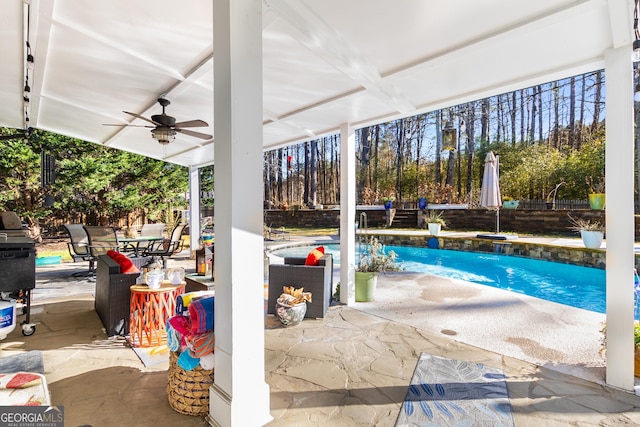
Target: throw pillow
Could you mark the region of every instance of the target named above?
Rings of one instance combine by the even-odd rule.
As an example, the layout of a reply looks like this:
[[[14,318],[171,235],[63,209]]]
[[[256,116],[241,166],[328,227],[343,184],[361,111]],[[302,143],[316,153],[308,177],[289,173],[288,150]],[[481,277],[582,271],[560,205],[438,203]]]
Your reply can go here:
[[[323,256],[325,251],[323,245],[312,250],[308,255],[305,262],[305,265],[314,266],[318,266],[320,258]]]
[[[120,273],[123,274],[136,273],[140,273],[140,271],[132,262],[129,258],[121,253],[117,252],[118,251],[108,250],[107,255],[112,258],[115,262],[119,264],[120,268]]]

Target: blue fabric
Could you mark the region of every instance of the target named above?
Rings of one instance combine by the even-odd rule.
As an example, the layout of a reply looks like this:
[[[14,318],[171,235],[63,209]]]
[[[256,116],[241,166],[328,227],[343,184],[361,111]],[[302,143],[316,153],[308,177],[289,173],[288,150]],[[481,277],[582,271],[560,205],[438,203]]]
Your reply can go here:
[[[169,322],[166,323],[167,341],[167,345],[170,351],[176,352],[180,350],[181,346],[181,340],[179,335],[177,331],[173,328]]]
[[[434,249],[438,249],[439,247],[439,242],[437,238],[436,237],[432,237],[428,239],[427,244],[429,248]]]
[[[190,355],[188,351],[183,351],[178,358],[177,361],[178,366],[179,366],[185,370],[192,370],[198,366],[200,362],[199,358],[195,358]]]

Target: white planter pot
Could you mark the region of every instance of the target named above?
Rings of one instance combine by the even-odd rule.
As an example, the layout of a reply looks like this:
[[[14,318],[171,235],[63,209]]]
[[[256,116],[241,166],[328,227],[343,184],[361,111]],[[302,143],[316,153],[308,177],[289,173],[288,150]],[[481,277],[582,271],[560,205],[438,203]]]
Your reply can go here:
[[[428,227],[429,231],[432,236],[437,236],[439,233],[441,229],[441,224],[437,223],[428,223]]]
[[[597,249],[601,246],[603,239],[604,233],[601,231],[585,231],[580,231],[584,246],[591,249]]]

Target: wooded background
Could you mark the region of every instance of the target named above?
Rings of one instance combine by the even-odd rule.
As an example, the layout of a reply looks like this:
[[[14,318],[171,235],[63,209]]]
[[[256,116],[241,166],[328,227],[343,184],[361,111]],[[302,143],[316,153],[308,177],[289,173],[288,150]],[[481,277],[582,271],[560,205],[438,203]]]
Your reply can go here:
[[[604,192],[604,74],[601,70],[452,107],[357,130],[357,199],[360,204],[381,203],[383,198],[394,198],[405,205],[415,204],[418,197],[426,197],[429,202],[478,203],[486,152],[493,151],[500,159],[500,180],[502,195],[518,199],[586,199],[590,192]],[[306,207],[338,204],[340,195],[339,182],[339,135],[333,135],[265,153],[264,172],[264,196],[267,208]]]
[[[492,150],[500,159],[501,195],[529,202],[529,207],[551,198],[584,201],[590,192],[604,192],[605,78],[602,70],[448,108],[356,130],[357,152],[357,199],[359,204],[381,204],[383,198],[394,198],[405,207],[415,206],[418,197],[425,197],[432,203],[469,203],[472,207],[478,205],[485,154]],[[0,141],[0,210],[14,210],[24,219],[45,224],[75,223],[132,225],[152,221],[173,222],[180,211],[188,208],[188,170],[183,167],[35,129],[28,137]],[[264,153],[264,199],[266,208],[301,208],[338,204],[340,197],[340,139],[338,135],[329,135],[296,145]],[[213,167],[201,168],[201,196],[203,207],[215,206]],[[1,129],[3,135],[15,134],[15,129]]]

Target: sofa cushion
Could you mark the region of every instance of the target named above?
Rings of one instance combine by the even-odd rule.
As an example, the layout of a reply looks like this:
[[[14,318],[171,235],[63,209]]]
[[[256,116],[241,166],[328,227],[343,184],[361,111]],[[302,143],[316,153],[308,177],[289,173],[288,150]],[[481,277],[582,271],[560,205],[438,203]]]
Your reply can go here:
[[[305,262],[305,265],[312,266],[318,266],[320,258],[324,255],[324,248],[323,246],[319,246],[311,251],[308,255]]]
[[[120,268],[120,273],[124,274],[133,273],[139,273],[140,271],[132,262],[128,257],[116,251],[111,250],[107,251],[107,255],[111,258],[117,263],[119,264]]]

